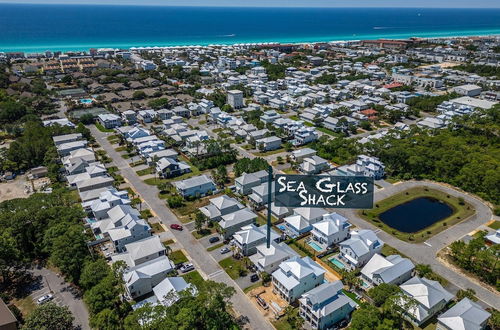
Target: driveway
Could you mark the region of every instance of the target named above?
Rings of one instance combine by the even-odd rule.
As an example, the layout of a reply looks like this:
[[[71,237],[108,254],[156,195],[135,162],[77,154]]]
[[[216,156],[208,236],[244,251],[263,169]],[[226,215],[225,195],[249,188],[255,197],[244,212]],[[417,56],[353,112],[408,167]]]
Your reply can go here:
[[[189,255],[193,263],[205,276],[205,278],[224,283],[235,288],[236,292],[232,299],[232,303],[235,310],[240,314],[248,317],[251,329],[272,329],[272,326],[249,300],[240,288],[222,269],[214,258],[208,253],[203,245],[199,243],[189,231],[185,230],[183,231],[172,231],[178,243]],[[120,170],[122,175],[126,180],[143,199],[159,218],[161,222],[168,227],[172,224],[182,224],[166,205],[165,201],[159,198],[157,188],[146,184],[114,149],[106,138],[110,133],[100,132],[93,124],[90,128],[93,135],[115,164]]]
[[[89,315],[87,308],[82,299],[72,294],[68,289],[70,288],[69,283],[66,283],[63,278],[54,272],[46,268],[41,268],[39,269],[35,268],[31,270],[34,277],[41,277],[39,284],[30,295],[36,303],[36,300],[50,292],[54,297],[53,302],[60,306],[67,306],[72,313],[75,319],[73,324],[78,327],[78,326],[85,330],[90,329],[89,322],[88,323]]]

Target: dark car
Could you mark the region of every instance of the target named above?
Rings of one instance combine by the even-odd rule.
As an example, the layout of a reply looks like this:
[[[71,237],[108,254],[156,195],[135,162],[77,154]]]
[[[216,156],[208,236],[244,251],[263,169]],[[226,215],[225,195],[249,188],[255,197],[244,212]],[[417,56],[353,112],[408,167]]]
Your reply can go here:
[[[250,278],[251,282],[255,282],[259,280],[259,276],[256,274],[252,274]]]
[[[216,237],[211,237],[209,240],[209,242],[213,244],[214,243],[218,242],[220,239],[219,237],[215,236]]]
[[[182,225],[176,224],[172,224],[171,223],[170,228],[173,229],[177,230],[182,231],[183,229]]]

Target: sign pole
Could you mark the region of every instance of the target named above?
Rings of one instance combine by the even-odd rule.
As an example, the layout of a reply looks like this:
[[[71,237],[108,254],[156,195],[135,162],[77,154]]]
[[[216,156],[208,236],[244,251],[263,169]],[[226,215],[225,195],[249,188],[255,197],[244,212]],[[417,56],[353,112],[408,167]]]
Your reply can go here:
[[[273,170],[272,166],[268,166],[268,191],[267,212],[267,246],[268,250],[270,248],[271,238],[271,214],[272,194],[272,186],[273,174]]]

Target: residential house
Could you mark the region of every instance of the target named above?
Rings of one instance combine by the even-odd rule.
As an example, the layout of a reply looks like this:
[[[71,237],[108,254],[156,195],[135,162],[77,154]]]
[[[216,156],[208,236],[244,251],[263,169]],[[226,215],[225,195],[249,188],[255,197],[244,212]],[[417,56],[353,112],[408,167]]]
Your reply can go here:
[[[257,214],[253,213],[249,208],[243,208],[238,210],[221,216],[221,220],[218,224],[221,230],[221,234],[225,240],[231,237],[244,226],[249,225],[255,223],[257,218]]]
[[[324,283],[302,295],[299,300],[299,314],[312,329],[329,329],[337,323],[343,320],[349,320],[351,313],[356,309],[357,304],[343,292],[343,283],[339,280]]]
[[[72,134],[68,134],[55,136],[53,138],[54,143],[56,146],[67,143],[74,142],[78,141],[82,139],[82,134],[80,133],[70,133]]]
[[[241,254],[245,256],[249,256],[255,254],[257,251],[257,246],[258,246],[266,242],[267,238],[267,225],[262,226],[258,227],[254,224],[250,224],[241,228],[242,229],[233,234],[233,237],[236,247]],[[271,227],[271,241],[279,240],[280,236]]]
[[[314,155],[313,156],[305,158],[301,165],[300,166],[302,172],[309,175],[318,174],[330,168],[330,166],[327,160],[318,156]]]
[[[188,284],[183,277],[167,277],[161,282],[153,288],[153,290],[156,300],[163,305],[168,307],[175,303],[179,298],[179,293],[183,291],[187,290],[193,295],[197,293],[196,287],[192,284]]]
[[[264,183],[268,180],[268,171],[262,170],[257,172],[251,173],[244,173],[239,177],[235,179],[236,192],[242,195],[246,195],[250,194],[253,188],[260,185]]]
[[[102,126],[103,126],[107,129],[112,129],[121,126],[121,118],[118,116],[114,114],[98,114],[97,119]]]
[[[411,321],[417,325],[420,325],[441,311],[453,297],[453,295],[444,289],[439,282],[416,276],[399,286],[403,293],[416,301],[416,306],[409,309],[405,314]]]
[[[299,163],[303,161],[304,159],[309,158],[316,155],[317,151],[313,149],[309,148],[303,148],[301,149],[292,151],[292,158],[294,161]]]
[[[293,257],[281,263],[278,269],[272,273],[273,292],[277,294],[291,304],[303,294],[322,284],[324,281],[324,275],[326,271],[318,264],[307,256],[302,258],[298,257]]]
[[[399,255],[392,255],[385,257],[377,253],[373,255],[371,259],[367,263],[361,270],[361,275],[363,279],[368,285],[373,286],[379,285],[383,283],[398,285],[410,279],[415,268],[415,266],[410,259],[404,258]]]
[[[133,299],[143,296],[152,292],[153,288],[166,278],[168,274],[174,270],[175,266],[172,261],[169,260],[167,256],[162,256],[136,266],[127,268],[123,273],[123,277],[125,289],[128,298]]]
[[[488,321],[491,315],[490,313],[486,311],[477,303],[467,298],[463,298],[462,300],[445,312],[438,316],[436,330],[481,330],[486,329]]]
[[[278,149],[281,147],[281,140],[279,137],[275,136],[271,136],[269,137],[263,138],[256,141],[256,145],[259,150],[268,151],[270,151]]]
[[[159,236],[154,235],[125,245],[125,252],[124,252],[111,256],[112,262],[123,261],[127,264],[128,267],[134,267],[155,259],[166,255],[164,246],[161,242]]]
[[[268,203],[269,193],[269,191],[268,186],[269,186],[268,182],[265,182],[251,189],[252,193],[248,195],[249,201],[253,207],[258,208],[256,209],[260,208]],[[271,202],[275,201],[274,200],[274,198],[275,186],[273,181],[271,184]]]
[[[183,197],[191,197],[204,196],[208,194],[216,192],[216,187],[213,181],[206,175],[201,175],[179,181],[172,183]]]
[[[258,272],[265,272],[270,274],[277,270],[279,266],[282,262],[294,257],[300,256],[289,246],[285,242],[277,243],[273,241],[268,249],[267,243],[261,244],[256,247],[256,253],[250,256],[250,259],[257,268]]]
[[[324,214],[322,220],[312,225],[312,230],[311,232],[313,240],[324,246],[328,247],[343,241],[349,237],[349,230],[351,227],[351,225],[346,218],[334,212],[329,214]]]
[[[225,195],[214,197],[215,198],[210,199],[210,204],[206,206],[199,208],[200,211],[212,221],[217,221],[221,220],[221,217],[228,214],[233,213],[245,207],[239,201],[234,198]]]
[[[182,161],[175,160],[177,159],[164,157],[158,160],[156,164],[156,168],[155,169],[159,176],[163,178],[169,178],[179,176],[183,174],[191,172],[191,168],[186,162]]]
[[[351,231],[351,237],[347,240],[339,243],[340,247],[340,257],[346,262],[348,266],[358,268],[364,266],[371,258],[375,253],[380,253],[384,244],[372,230],[368,230],[362,229],[363,230]]]

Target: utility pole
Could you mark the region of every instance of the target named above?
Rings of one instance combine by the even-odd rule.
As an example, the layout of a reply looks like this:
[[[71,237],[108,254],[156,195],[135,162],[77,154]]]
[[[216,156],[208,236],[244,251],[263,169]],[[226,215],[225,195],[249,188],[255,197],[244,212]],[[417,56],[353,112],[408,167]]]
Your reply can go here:
[[[268,191],[267,212],[267,246],[268,250],[270,248],[271,238],[271,213],[272,193],[273,169],[272,166],[268,166]]]

